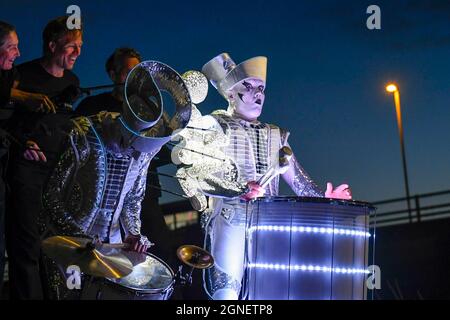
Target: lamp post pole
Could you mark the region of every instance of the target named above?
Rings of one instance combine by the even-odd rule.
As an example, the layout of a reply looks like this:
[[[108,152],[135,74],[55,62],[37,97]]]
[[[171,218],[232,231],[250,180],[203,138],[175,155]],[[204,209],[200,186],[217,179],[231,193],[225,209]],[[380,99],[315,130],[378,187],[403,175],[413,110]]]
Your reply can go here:
[[[404,139],[402,122],[402,118],[400,100],[400,94],[398,89],[396,85],[391,84],[386,87],[387,91],[394,94],[394,98],[396,113],[398,129],[400,141],[401,150],[403,167],[404,179],[406,193],[409,222],[412,223],[412,215],[410,201],[410,197],[408,177],[406,158],[405,152]]]

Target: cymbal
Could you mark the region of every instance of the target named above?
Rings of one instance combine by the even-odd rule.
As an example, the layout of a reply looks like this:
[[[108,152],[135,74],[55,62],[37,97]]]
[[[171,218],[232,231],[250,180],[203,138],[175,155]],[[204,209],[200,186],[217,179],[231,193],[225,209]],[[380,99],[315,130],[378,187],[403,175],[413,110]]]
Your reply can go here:
[[[207,251],[199,247],[192,245],[182,245],[177,250],[177,257],[184,263],[194,268],[201,269],[205,269],[209,268],[214,265],[214,260],[211,254]]]
[[[92,239],[63,236],[55,236],[43,240],[42,245],[43,252],[57,263],[65,266],[74,265],[78,266],[82,272],[96,277],[117,278],[121,278],[131,273],[133,269],[131,261],[116,248],[111,247],[107,244],[94,245]]]

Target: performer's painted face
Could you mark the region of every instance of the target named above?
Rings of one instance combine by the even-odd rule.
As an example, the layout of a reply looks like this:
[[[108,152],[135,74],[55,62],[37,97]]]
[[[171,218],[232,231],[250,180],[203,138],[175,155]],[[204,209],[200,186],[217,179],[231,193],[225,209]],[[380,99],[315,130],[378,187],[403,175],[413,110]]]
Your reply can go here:
[[[15,59],[20,56],[20,52],[18,46],[19,41],[16,32],[11,32],[0,41],[3,43],[0,49],[0,70],[10,70],[13,66]]]
[[[250,78],[240,82],[234,86],[231,90],[230,98],[233,99],[235,107],[235,113],[241,117],[245,120],[249,121],[253,121],[257,119],[261,114],[264,102],[265,96],[264,92],[265,88],[265,82],[260,79],[254,78]]]

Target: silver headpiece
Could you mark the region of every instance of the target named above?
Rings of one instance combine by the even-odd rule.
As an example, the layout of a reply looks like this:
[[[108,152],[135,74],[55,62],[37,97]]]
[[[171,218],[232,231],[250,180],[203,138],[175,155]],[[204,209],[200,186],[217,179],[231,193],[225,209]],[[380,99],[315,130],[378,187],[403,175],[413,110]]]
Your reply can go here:
[[[262,56],[255,57],[247,60],[237,65],[236,64],[227,53],[222,53],[211,60],[203,66],[202,71],[210,81],[213,86],[218,90],[221,95],[227,98],[226,92],[239,82],[249,78],[257,78],[266,82],[267,58]]]

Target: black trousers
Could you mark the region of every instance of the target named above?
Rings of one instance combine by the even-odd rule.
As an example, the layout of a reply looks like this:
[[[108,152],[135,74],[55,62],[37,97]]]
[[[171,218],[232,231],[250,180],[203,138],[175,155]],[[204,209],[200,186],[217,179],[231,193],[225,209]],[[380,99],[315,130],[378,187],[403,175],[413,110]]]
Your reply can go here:
[[[34,300],[38,300],[43,299],[43,291],[41,281],[40,269],[41,243],[39,228],[39,214],[43,209],[42,200],[42,193],[43,187],[49,173],[49,169],[38,167],[35,163],[25,164],[18,164],[11,167],[9,181],[11,192],[8,202],[6,217],[6,238],[9,263],[10,295],[11,299]]]

